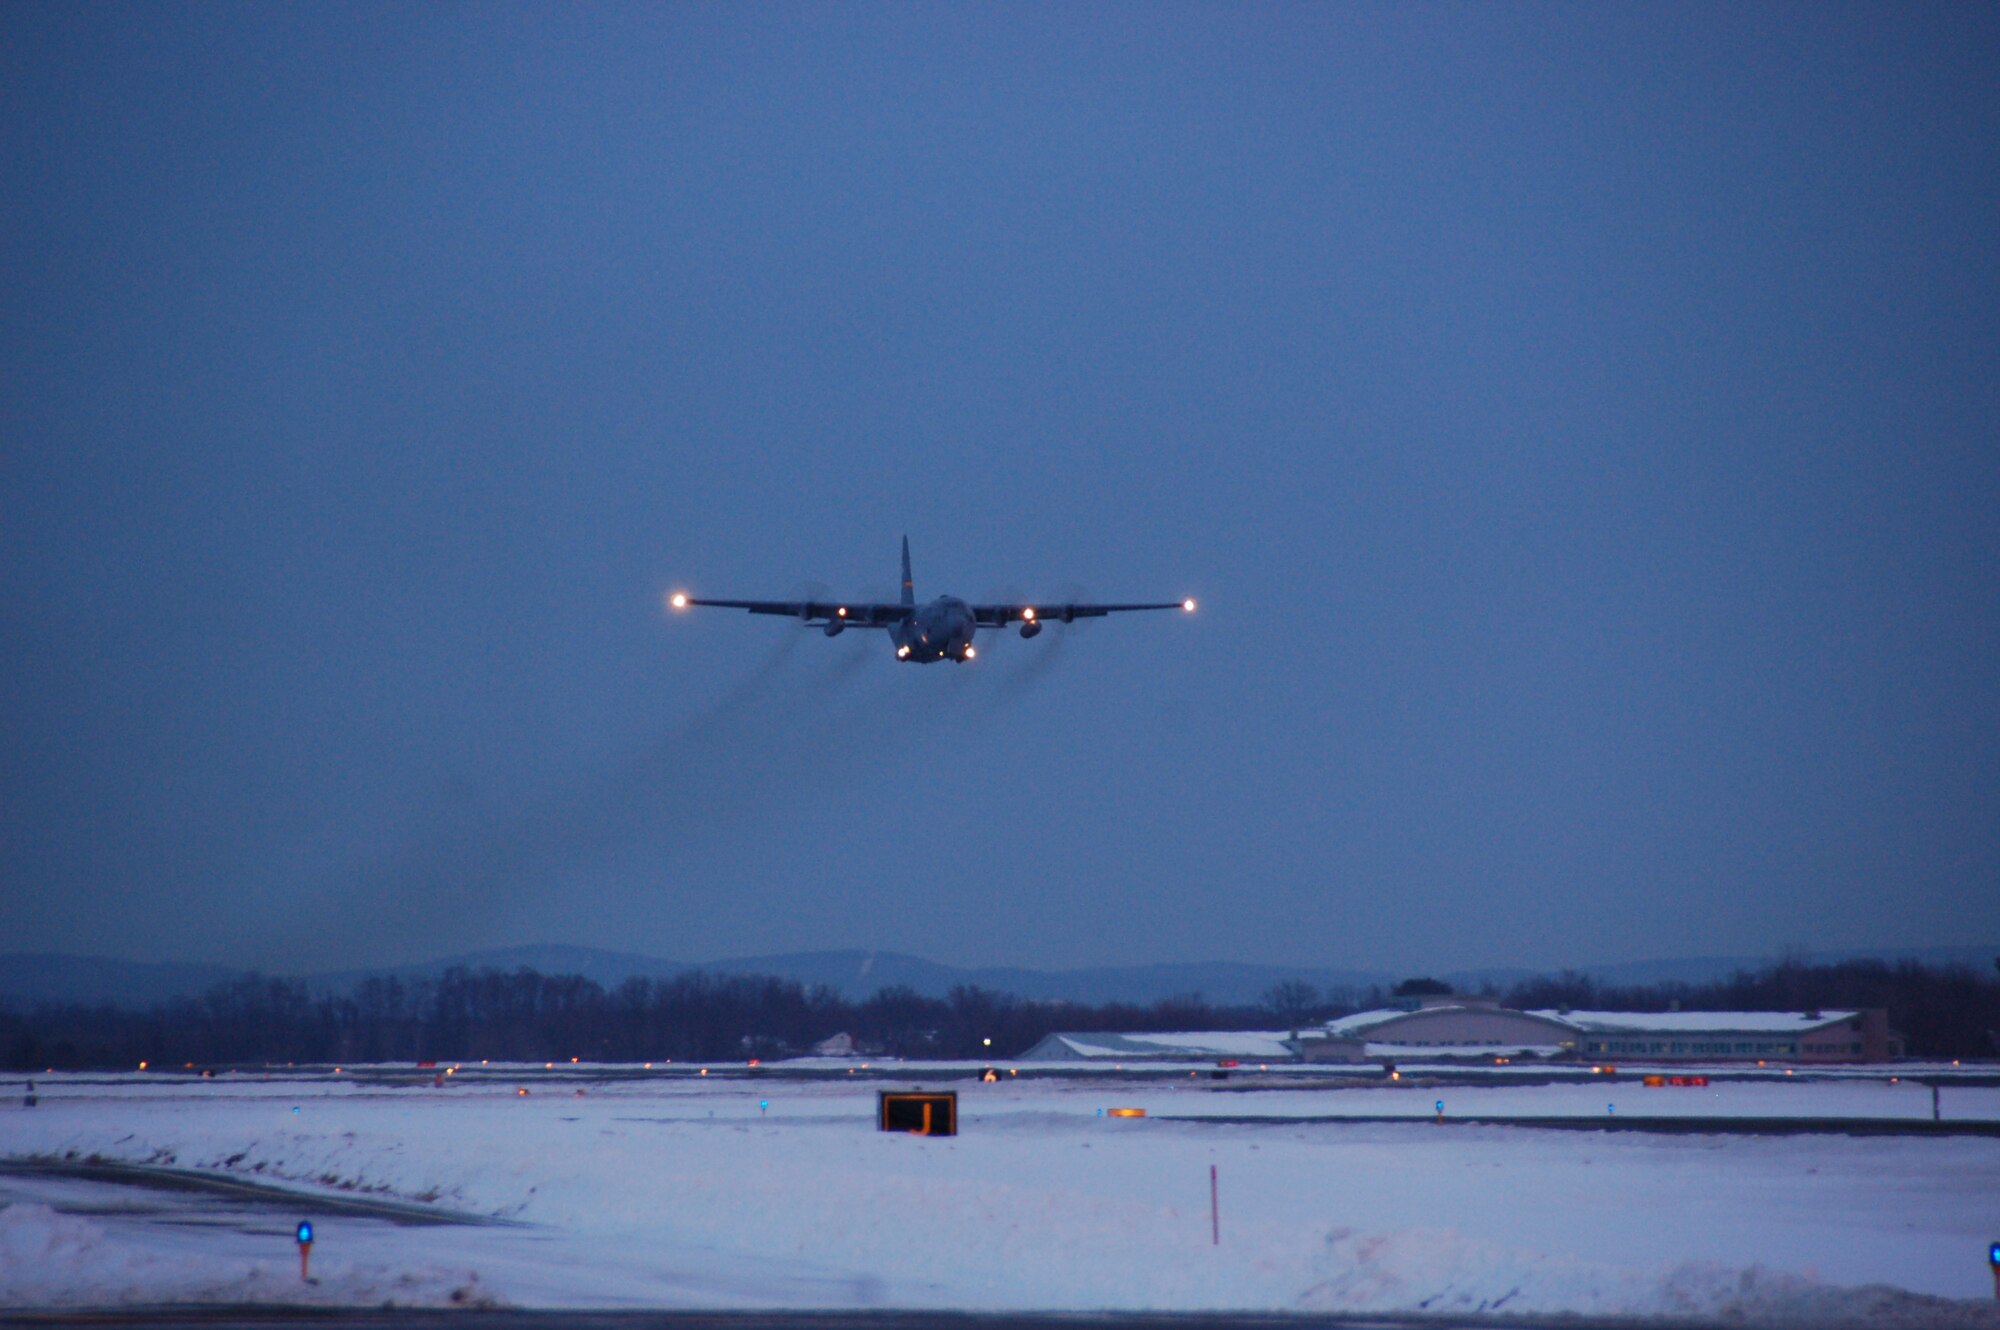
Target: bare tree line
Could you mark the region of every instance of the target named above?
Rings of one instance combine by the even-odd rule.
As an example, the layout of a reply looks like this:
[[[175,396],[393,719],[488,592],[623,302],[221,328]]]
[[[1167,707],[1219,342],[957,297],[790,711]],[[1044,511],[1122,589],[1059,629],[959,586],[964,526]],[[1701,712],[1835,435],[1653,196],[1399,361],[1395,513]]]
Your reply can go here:
[[[13,1070],[153,1066],[473,1060],[716,1061],[798,1054],[836,1033],[848,1033],[860,1050],[891,1056],[946,1058],[1014,1057],[1051,1032],[1085,1030],[1128,1032],[1291,1028],[1445,989],[1434,980],[1410,980],[1387,992],[1323,991],[1297,981],[1277,985],[1252,1005],[1216,1005],[1193,993],[1146,1004],[1043,1003],[974,987],[958,987],[943,999],[891,987],[861,1001],[782,978],[696,973],[665,980],[633,978],[608,989],[579,976],[455,969],[436,979],[370,979],[344,995],[314,995],[295,981],[253,976],[141,1011],[79,1004],[0,1012],[0,1058]],[[1575,972],[1535,979],[1486,995],[1522,1008],[1790,1010],[1884,1006],[1915,1057],[2000,1056],[2000,978],[1968,970],[1858,961],[1829,965],[1788,962],[1710,983],[1614,987]]]

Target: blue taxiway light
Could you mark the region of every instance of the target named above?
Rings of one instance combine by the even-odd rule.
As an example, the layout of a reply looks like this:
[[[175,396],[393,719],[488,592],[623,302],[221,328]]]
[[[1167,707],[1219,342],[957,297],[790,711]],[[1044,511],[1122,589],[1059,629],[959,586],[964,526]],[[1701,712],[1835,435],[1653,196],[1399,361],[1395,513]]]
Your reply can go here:
[[[297,1225],[296,1241],[301,1244],[310,1244],[313,1240],[313,1227],[310,1221],[302,1221]]]

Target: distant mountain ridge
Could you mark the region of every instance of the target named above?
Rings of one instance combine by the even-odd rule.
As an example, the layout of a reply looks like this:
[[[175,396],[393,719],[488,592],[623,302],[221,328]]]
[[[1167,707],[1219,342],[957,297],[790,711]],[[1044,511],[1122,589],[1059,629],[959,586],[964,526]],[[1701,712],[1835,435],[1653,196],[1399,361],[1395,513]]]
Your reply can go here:
[[[18,954],[0,955],[0,1004],[21,1008],[42,1004],[83,1004],[138,1008],[204,991],[244,973],[224,966],[174,962],[148,962],[52,953]]]
[[[1200,961],[1051,971],[1020,967],[956,967],[897,952],[854,950],[788,953],[689,963],[585,946],[542,944],[480,950],[413,964],[301,975],[313,993],[343,993],[372,978],[433,978],[454,967],[580,975],[608,988],[632,978],[669,979],[688,973],[767,975],[830,988],[849,1001],[861,1001],[883,988],[905,986],[927,996],[944,997],[956,986],[971,986],[1039,1001],[1151,1003],[1174,995],[1197,994],[1215,1004],[1252,1004],[1277,984],[1290,981],[1360,997],[1369,987],[1388,987],[1407,975],[1396,972]],[[135,961],[45,953],[0,954],[0,1005],[20,1009],[63,1002],[138,1007],[194,995],[251,972],[216,965]],[[1694,957],[1566,968],[1611,985],[1704,982],[1770,966],[1781,957]],[[2000,955],[2000,945],[1864,950],[1809,954],[1798,958],[1820,964],[1855,959],[1907,960],[1933,966],[1966,965],[1984,973]],[[1503,986],[1557,970],[1491,968],[1440,973],[1433,976],[1462,989]]]

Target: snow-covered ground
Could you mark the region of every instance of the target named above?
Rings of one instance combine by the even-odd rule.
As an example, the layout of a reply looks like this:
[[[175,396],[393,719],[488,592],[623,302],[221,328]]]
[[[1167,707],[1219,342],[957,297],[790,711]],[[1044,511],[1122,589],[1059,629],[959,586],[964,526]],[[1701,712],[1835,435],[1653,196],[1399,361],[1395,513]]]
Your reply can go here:
[[[1554,1131],[1428,1122],[1440,1097],[1451,1115],[1643,1114],[1929,1117],[1928,1088],[1879,1080],[1730,1082],[1702,1090],[1602,1083],[1243,1090],[1239,1082],[1097,1079],[960,1081],[961,1135],[943,1140],[875,1132],[875,1081],[836,1079],[531,1080],[525,1097],[503,1078],[395,1087],[329,1076],[197,1080],[136,1075],[40,1078],[40,1107],[0,1102],[0,1154],[141,1162],[334,1194],[412,1201],[510,1223],[419,1228],[310,1212],[224,1225],[170,1224],[66,1202],[62,1183],[39,1179],[0,1188],[0,1306],[174,1301],[495,1302],[522,1306],[1095,1308],[1634,1313],[1928,1326],[2000,1324],[1984,1254],[2000,1233],[2000,1140],[1985,1137],[1727,1136]],[[1163,1117],[1370,1115],[1407,1112],[1412,1123],[1222,1124]],[[2000,1119],[2000,1090],[1956,1085],[1943,1091],[1946,1117]],[[300,1284],[290,1218],[315,1218],[314,1287]],[[1209,1166],[1219,1176],[1220,1244],[1211,1243]],[[1114,1106],[1145,1107],[1144,1120],[1099,1115]]]

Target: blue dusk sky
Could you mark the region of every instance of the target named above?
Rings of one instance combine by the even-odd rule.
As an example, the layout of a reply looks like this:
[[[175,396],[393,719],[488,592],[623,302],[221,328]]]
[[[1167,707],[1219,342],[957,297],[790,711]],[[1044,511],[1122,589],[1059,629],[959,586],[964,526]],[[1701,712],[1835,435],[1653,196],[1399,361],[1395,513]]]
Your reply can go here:
[[[0,925],[4,947],[316,970],[521,942],[578,942],[686,959],[848,946],[1038,968],[1220,958],[1402,971],[2000,940],[2000,9],[1988,4],[80,5],[16,2],[0,9]],[[663,595],[893,597],[906,532],[919,596],[1201,600],[1201,608],[989,640],[972,665],[899,666],[883,637],[720,611],[667,615]]]

